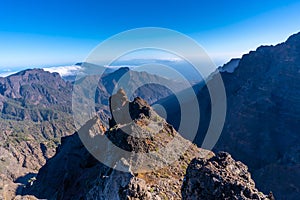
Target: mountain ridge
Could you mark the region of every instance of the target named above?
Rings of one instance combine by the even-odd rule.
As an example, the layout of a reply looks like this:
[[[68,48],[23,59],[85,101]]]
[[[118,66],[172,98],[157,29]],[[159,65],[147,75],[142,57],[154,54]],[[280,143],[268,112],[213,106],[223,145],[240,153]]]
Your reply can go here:
[[[299,108],[300,92],[299,84],[300,62],[300,32],[290,37],[284,42],[274,46],[261,46],[247,54],[243,55],[233,73],[220,72],[224,83],[227,97],[227,113],[224,127],[221,136],[213,151],[224,151],[228,152],[238,159],[246,163],[253,175],[254,179],[258,184],[258,188],[265,192],[270,189],[274,192],[275,196],[281,199],[298,199],[300,186],[298,180],[300,175],[297,169],[299,164],[299,151],[298,145],[300,141],[299,132],[300,106]],[[211,104],[208,90],[205,85],[197,94],[201,115],[200,128],[194,142],[201,147],[210,120]],[[177,129],[180,119],[176,117],[179,112],[179,107],[173,107],[169,110],[167,121]],[[163,106],[168,107],[175,100],[169,99],[170,102],[164,102]],[[214,80],[214,74],[209,78]],[[284,191],[291,191],[287,193]]]

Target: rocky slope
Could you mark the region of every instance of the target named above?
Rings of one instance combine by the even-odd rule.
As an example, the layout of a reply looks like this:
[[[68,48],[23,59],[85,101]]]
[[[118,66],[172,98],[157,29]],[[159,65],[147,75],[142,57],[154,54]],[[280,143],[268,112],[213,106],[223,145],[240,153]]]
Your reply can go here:
[[[222,75],[225,83],[228,97],[228,116],[222,136],[216,148],[230,152],[237,158],[242,160],[249,165],[255,179],[258,183],[258,187],[265,191],[271,188],[274,192],[275,196],[281,199],[298,199],[300,194],[300,182],[297,180],[300,178],[299,161],[299,149],[300,137],[299,133],[300,125],[300,84],[300,33],[290,37],[286,42],[275,46],[265,47],[258,48],[255,52],[251,52],[243,57],[238,67],[232,76],[226,73]]]
[[[72,114],[71,99],[72,101],[72,83],[66,81],[61,78],[58,73],[53,73],[47,72],[41,69],[32,69],[23,71],[4,78],[0,78],[0,172],[0,182],[5,182],[5,184],[26,183],[36,174],[40,167],[45,164],[47,159],[51,158],[55,154],[55,149],[60,142],[60,137],[72,134],[75,130]],[[124,76],[126,80],[131,80],[130,88],[134,88],[139,84],[143,82],[153,82],[159,81],[164,83],[175,84],[175,82],[142,72],[132,72],[127,68],[123,68],[111,73],[106,73],[99,82],[97,91],[95,95],[96,109],[104,122],[107,122],[110,115],[108,105],[110,93],[117,84],[118,80]],[[134,95],[148,96],[148,100],[153,102],[162,97],[169,95],[172,92],[163,87],[159,87],[150,84],[137,89]],[[25,175],[32,172],[30,177]]]
[[[255,188],[255,184],[251,177],[250,173],[248,171],[248,167],[242,163],[233,159],[230,154],[223,152],[219,152],[218,155],[208,159],[197,158],[193,159],[188,168],[186,176],[182,188],[183,199],[195,199],[196,196],[198,200],[199,199],[205,199],[209,200],[222,199],[263,199],[267,197]],[[274,197],[272,193],[270,193],[267,198],[274,200]]]
[[[4,182],[4,186],[13,185],[13,180],[17,183],[22,183],[26,182],[37,172],[40,167],[46,163],[46,160],[54,155],[56,146],[59,142],[59,137],[68,135],[74,132],[75,128],[72,122],[71,109],[71,100],[68,94],[71,94],[72,86],[69,82],[65,82],[57,73],[52,73],[46,72],[40,69],[34,69],[32,70],[26,70],[12,75],[5,78],[0,78],[0,152],[0,182]],[[29,176],[27,176],[28,173],[33,173]]]
[[[204,194],[211,199],[223,199],[224,195],[229,199],[271,199],[271,197],[258,192],[248,172],[246,166],[239,162],[234,161],[228,154],[223,153],[216,155],[210,151],[198,148],[190,142],[181,137],[164,119],[160,118],[150,106],[142,98],[135,98],[131,103],[127,98],[125,92],[121,90],[110,99],[110,109],[113,115],[110,121],[110,128],[106,130],[97,116],[87,122],[78,132],[73,135],[63,138],[55,156],[47,161],[46,165],[41,168],[33,185],[23,188],[23,194],[33,195],[39,198],[54,199],[182,199],[200,199]],[[128,152],[143,153],[141,157],[135,154],[116,154],[113,145]],[[98,156],[102,155],[106,163],[113,167],[108,167],[94,158],[91,154]],[[85,142],[90,142],[94,148],[90,153],[83,144],[80,138]],[[204,188],[208,187],[206,193],[201,193],[198,183]],[[105,137],[115,145],[103,142]],[[202,163],[204,169],[199,168],[197,162]],[[210,189],[215,181],[214,190]],[[126,114],[129,110],[130,119]],[[202,177],[197,176],[202,173]],[[167,145],[172,142],[171,146]]]
[[[215,148],[215,151],[226,151],[247,164],[255,180],[258,184],[258,188],[266,193],[270,188],[279,199],[298,199],[300,195],[300,172],[299,168],[300,160],[299,147],[300,137],[299,133],[300,125],[300,56],[300,32],[290,37],[286,42],[273,46],[263,46],[243,56],[234,71],[229,73],[225,70],[221,70],[221,75],[223,79],[226,91],[227,99],[227,113],[225,125],[221,136]],[[195,142],[200,146],[201,145],[210,120],[210,110],[211,104],[207,88],[205,86],[197,95],[200,107],[202,111],[201,116],[200,128]],[[169,100],[163,103],[168,113],[168,122],[177,127],[180,120],[176,117],[180,110],[178,106],[172,106],[172,109],[168,109],[168,105],[176,100]]]

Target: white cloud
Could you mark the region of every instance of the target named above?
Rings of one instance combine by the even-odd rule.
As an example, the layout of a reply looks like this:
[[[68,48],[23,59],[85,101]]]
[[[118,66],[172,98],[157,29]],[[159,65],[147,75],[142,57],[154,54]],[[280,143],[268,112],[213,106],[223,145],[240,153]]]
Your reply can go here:
[[[17,73],[17,71],[5,71],[7,72],[2,72],[0,73],[0,77],[6,77],[15,73]]]
[[[105,68],[116,69],[118,69],[122,67],[134,68],[134,66],[132,65],[104,65]]]
[[[169,57],[167,58],[161,58],[156,60],[160,60],[163,61],[178,62],[183,61],[183,59],[179,57]]]
[[[59,73],[63,78],[63,76],[67,76],[76,75],[82,68],[81,66],[73,65],[69,66],[60,66],[45,68],[43,68],[44,70],[52,73],[55,72]]]

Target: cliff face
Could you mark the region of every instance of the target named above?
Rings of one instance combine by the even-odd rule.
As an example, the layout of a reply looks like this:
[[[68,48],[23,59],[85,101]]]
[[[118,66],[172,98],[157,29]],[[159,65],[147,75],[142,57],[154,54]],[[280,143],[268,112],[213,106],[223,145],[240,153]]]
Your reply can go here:
[[[300,126],[300,62],[300,33],[290,37],[286,42],[275,46],[261,47],[245,56],[241,60],[238,67],[233,74],[225,73],[221,73],[226,87],[228,108],[226,123],[221,137],[216,147],[216,150],[224,150],[229,152],[235,157],[243,161],[249,166],[254,178],[257,182],[259,188],[265,191],[271,188],[280,199],[297,199],[299,195],[300,182],[298,180],[300,176],[299,166],[300,162],[299,146],[300,138],[299,132]]]
[[[220,139],[215,147],[214,151],[226,151],[249,166],[249,169],[258,185],[258,188],[266,192],[270,189],[274,192],[275,196],[281,199],[298,199],[300,195],[300,172],[299,168],[300,160],[299,147],[300,137],[299,133],[300,125],[300,43],[300,32],[290,37],[286,42],[273,46],[263,46],[245,55],[239,60],[238,65],[234,71],[220,70],[225,86],[227,98],[227,112],[225,124]],[[205,86],[197,93],[201,114],[201,120],[198,133],[195,139],[195,143],[200,146],[206,133],[210,119],[211,105],[209,94]],[[180,119],[177,117],[180,112],[180,107],[174,103],[174,97],[162,103],[168,113],[167,121],[176,128],[179,126]],[[214,79],[213,74],[210,79]],[[170,109],[168,105],[172,105]]]
[[[224,153],[216,156],[210,151],[198,148],[190,142],[181,137],[165,120],[159,117],[146,101],[140,98],[135,98],[131,103],[127,98],[124,91],[120,90],[117,94],[113,95],[110,100],[111,104],[110,109],[113,116],[110,122],[110,128],[106,131],[98,117],[91,119],[74,135],[63,138],[62,143],[54,157],[48,160],[45,166],[41,168],[35,182],[23,190],[25,194],[34,195],[39,198],[54,199],[180,199],[199,199],[205,195],[211,199],[222,199],[224,193],[230,199],[237,197],[241,199],[270,199],[270,197],[257,191],[246,166],[239,162],[234,161],[229,155]],[[134,154],[124,155],[116,154],[111,144],[101,143],[106,136],[116,146],[128,152],[143,153],[139,158]],[[84,137],[84,141],[94,143],[93,151],[88,151],[80,139],[86,133],[90,137]],[[219,182],[215,184],[215,190],[209,189],[204,193],[199,192],[198,181],[202,187],[211,187],[212,182],[216,182],[216,176]],[[216,166],[208,173],[206,169],[196,168],[195,162],[201,162],[208,166]],[[106,166],[94,158],[91,154],[98,156],[100,152],[105,161]],[[228,195],[226,192],[229,188]]]

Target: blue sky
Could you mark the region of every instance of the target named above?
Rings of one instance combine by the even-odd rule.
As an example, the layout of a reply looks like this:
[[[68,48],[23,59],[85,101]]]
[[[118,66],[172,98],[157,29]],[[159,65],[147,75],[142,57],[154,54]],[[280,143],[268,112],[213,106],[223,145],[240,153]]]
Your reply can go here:
[[[96,0],[76,1],[78,0],[65,1],[52,0],[48,1],[28,0],[1,0],[0,5],[0,69],[5,70],[15,68],[42,67],[46,66],[72,64],[83,60],[94,47],[102,41],[115,34],[129,29],[149,26],[169,28],[183,33],[193,38],[202,45],[209,55],[218,65],[233,57],[239,57],[243,54],[263,44],[276,44],[285,40],[290,35],[300,31],[300,2],[291,0],[268,0],[262,1],[254,0],[250,1],[230,0],[225,1],[219,0],[204,1],[199,0],[191,1],[150,0],[106,1]]]

